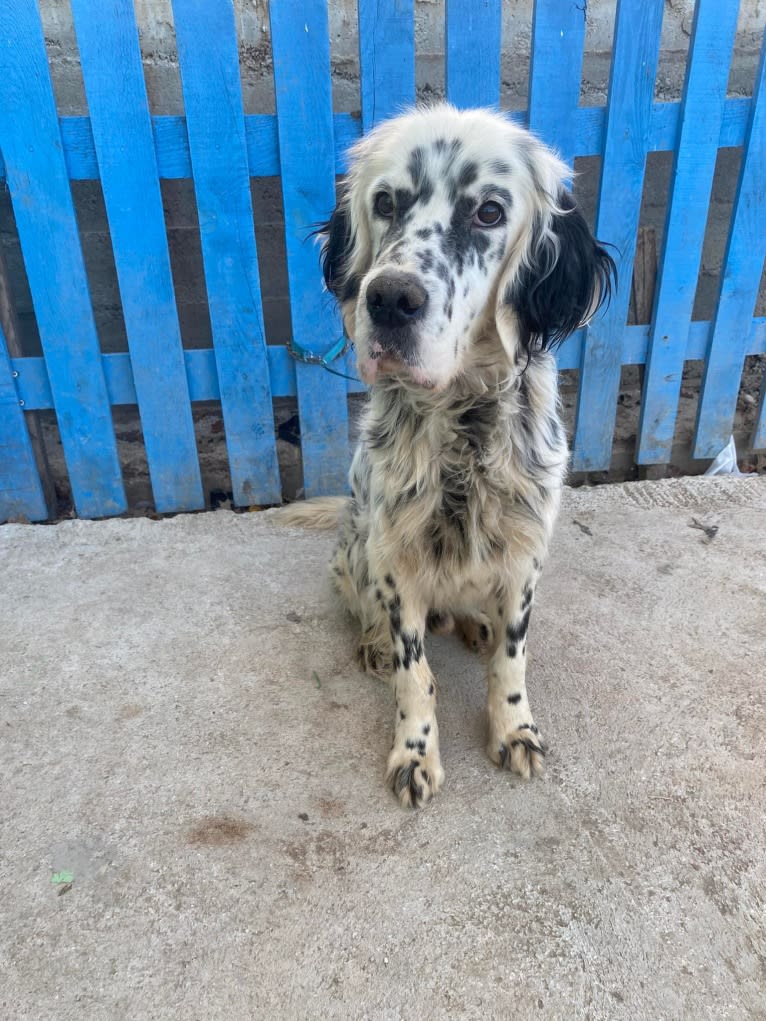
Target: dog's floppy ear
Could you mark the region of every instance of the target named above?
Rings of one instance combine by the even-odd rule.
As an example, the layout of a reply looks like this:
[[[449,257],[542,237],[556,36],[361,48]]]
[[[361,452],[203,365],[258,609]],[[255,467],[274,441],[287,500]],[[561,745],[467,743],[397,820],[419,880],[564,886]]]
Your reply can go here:
[[[499,300],[511,308],[520,329],[522,343],[530,350],[548,350],[560,343],[592,317],[611,296],[612,287],[616,282],[616,264],[605,249],[593,236],[569,193],[562,189],[546,223],[540,215],[536,217],[527,248],[513,273],[505,281]]]

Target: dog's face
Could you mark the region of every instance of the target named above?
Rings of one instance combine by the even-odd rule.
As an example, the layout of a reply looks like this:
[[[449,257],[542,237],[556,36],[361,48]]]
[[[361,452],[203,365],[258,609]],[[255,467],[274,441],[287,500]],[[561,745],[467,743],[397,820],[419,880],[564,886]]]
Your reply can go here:
[[[479,110],[461,111],[442,105],[409,113],[382,124],[353,148],[345,193],[324,230],[323,265],[327,285],[340,301],[346,330],[356,346],[360,375],[370,384],[384,376],[396,376],[430,389],[442,389],[469,364],[476,339],[494,329],[513,364],[520,342],[543,347],[575,330],[607,294],[613,263],[594,240],[562,185],[568,169],[538,140],[499,115]]]

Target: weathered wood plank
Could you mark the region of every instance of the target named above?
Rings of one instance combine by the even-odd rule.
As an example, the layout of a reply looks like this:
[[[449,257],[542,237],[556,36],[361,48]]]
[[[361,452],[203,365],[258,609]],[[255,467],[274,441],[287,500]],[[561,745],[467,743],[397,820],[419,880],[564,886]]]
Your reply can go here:
[[[328,20],[326,4],[320,0],[307,0],[299,5],[271,2],[270,15],[285,220],[286,249],[294,350],[321,357],[333,349],[342,335],[342,325],[335,305],[322,290],[317,248],[307,237],[314,224],[327,219],[335,204],[335,151],[333,133]],[[349,457],[347,397],[346,381],[318,366],[298,362],[296,368],[305,494],[309,496],[345,491]]]
[[[361,102],[363,130],[368,131],[376,124],[396,114],[415,101],[414,0],[358,0],[358,14]]]
[[[0,139],[15,216],[44,353],[47,362],[62,443],[77,512],[84,517],[110,516],[127,508],[84,264],[63,152],[39,14],[34,0],[7,0],[0,7]]]
[[[152,118],[159,173],[162,179],[181,179],[191,177],[191,163],[184,117],[156,116]],[[59,119],[68,175],[73,180],[98,179],[98,167],[89,118],[72,116]],[[276,116],[262,115],[245,115],[245,132],[250,176],[278,176],[280,172]],[[581,107],[572,113],[576,156],[601,155],[606,121],[605,107]],[[680,103],[665,102],[653,104],[648,151],[668,151],[674,148],[680,117]],[[750,98],[733,97],[726,99],[718,146],[733,147],[743,144],[751,106]],[[361,120],[355,114],[337,113],[333,115],[336,174],[346,171],[345,154],[349,146],[361,136]],[[507,115],[524,126],[528,123],[527,111],[514,111]],[[5,169],[0,151],[0,183],[5,179]]]
[[[189,144],[200,227],[201,243],[234,499],[238,505],[279,503],[281,497],[252,208],[234,13],[231,0],[172,0]]]
[[[529,92],[529,125],[544,141],[558,150],[564,160],[571,166],[578,149],[578,111],[585,28],[585,4],[576,0],[536,0],[533,17],[531,62]]]
[[[502,0],[446,0],[446,92],[448,101],[458,107],[498,106],[500,97],[501,21]]]
[[[44,360],[40,357],[11,358],[12,369],[19,374],[15,380],[19,398],[24,400],[26,411],[48,409],[54,407]],[[221,400],[213,348],[184,351],[190,397],[193,402]],[[123,353],[101,356],[111,405],[135,405],[137,400],[129,356]],[[269,367],[272,391],[275,397],[297,397],[296,362],[289,356],[286,346],[268,347]],[[626,327],[622,345],[622,365],[645,365],[649,338],[649,325]],[[689,326],[684,360],[703,360],[708,345],[713,323],[708,321],[693,321]],[[577,369],[580,362],[584,331],[580,330],[556,354],[559,370]],[[747,355],[766,355],[766,317],[752,319],[748,333]],[[339,371],[353,375],[355,370],[353,354],[349,352],[335,363]],[[350,378],[345,381],[349,393],[365,392],[364,385]]]
[[[637,462],[641,464],[667,463],[670,456],[683,369],[686,337],[694,303],[724,107],[729,68],[737,21],[737,6],[712,0],[698,0],[694,19],[690,52],[685,81],[678,140],[671,177],[670,192],[640,417]]]
[[[13,371],[6,344],[4,332],[0,323],[0,523],[14,517],[23,516],[34,522],[47,519],[49,514],[32,444],[13,377]]]
[[[704,371],[695,433],[694,454],[696,458],[714,457],[728,440],[731,434],[747,344],[748,329],[757,297],[766,251],[766,33],[754,87],[754,101],[740,173],[732,220],[721,272],[721,287]]]
[[[57,506],[57,500],[54,483],[50,470],[41,424],[39,417],[35,412],[29,412],[23,415],[45,503],[48,510],[47,517],[54,517]],[[7,354],[11,359],[23,357],[21,332],[15,307],[11,299],[11,289],[5,257],[0,248],[0,331],[4,331]],[[31,521],[44,519],[27,514]],[[15,426],[9,424],[7,428],[15,431]],[[18,412],[12,412],[11,418],[15,417]],[[10,395],[10,389],[5,392]]]
[[[72,0],[73,14],[113,250],[154,499],[158,512],[172,512],[204,508],[204,499],[178,321],[149,109],[132,0]]]
[[[626,322],[648,144],[655,74],[658,55],[663,6],[662,0],[644,0],[640,5],[627,0],[618,0],[607,113],[607,130],[601,170],[599,203],[596,221],[596,237],[615,246],[619,283],[608,307],[597,314],[587,332],[580,371],[580,386],[574,438],[573,467],[577,471],[609,469],[621,366],[621,342]]]

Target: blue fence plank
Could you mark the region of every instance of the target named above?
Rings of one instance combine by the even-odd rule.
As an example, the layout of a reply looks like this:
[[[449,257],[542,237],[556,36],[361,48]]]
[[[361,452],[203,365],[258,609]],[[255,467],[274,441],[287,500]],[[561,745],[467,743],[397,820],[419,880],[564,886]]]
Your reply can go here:
[[[680,129],[671,177],[671,186],[658,279],[640,418],[637,462],[641,464],[666,463],[670,457],[684,361],[684,344],[677,341],[687,335],[695,297],[710,198],[718,148],[718,142],[737,20],[737,4],[720,4],[719,0],[698,0],[693,23],[691,47],[684,88]]]
[[[40,521],[48,518],[48,511],[31,441],[14,381],[12,368],[3,331],[0,325],[0,522],[22,515],[32,521]]]
[[[39,14],[34,0],[7,0],[0,7],[0,143],[41,340],[51,380],[60,433],[76,508],[82,517],[99,517],[121,513],[127,508],[92,310],[63,152]]]
[[[159,172],[161,179],[182,179],[191,177],[191,165],[185,119],[177,116],[156,116],[152,119]],[[74,180],[98,179],[98,166],[89,118],[72,116],[59,119],[68,176]],[[280,172],[276,117],[269,115],[245,115],[245,132],[250,176],[277,176]],[[600,155],[603,149],[606,119],[604,107],[580,107],[572,112],[576,156]],[[680,121],[680,103],[662,102],[653,104],[648,144],[650,152],[674,149]],[[743,144],[752,104],[751,98],[726,98],[718,147],[735,147]],[[345,173],[347,148],[361,136],[361,119],[352,113],[335,113],[334,119],[336,173]],[[509,116],[522,125],[528,124],[527,111],[513,111]],[[0,183],[5,179],[5,168],[0,151]]]
[[[575,429],[573,464],[574,470],[600,470],[609,469],[621,365],[621,340],[626,323],[642,193],[663,9],[662,0],[645,0],[641,3],[618,0],[607,110],[607,130],[601,170],[599,204],[596,221],[596,237],[617,246],[619,285],[607,309],[598,314],[587,331],[580,373],[580,386]]]
[[[73,15],[111,237],[155,506],[161,512],[201,509],[204,500],[175,299],[152,131],[132,0],[72,0]]]
[[[293,338],[295,348],[321,355],[329,353],[343,333],[340,318],[332,300],[321,290],[317,248],[306,238],[313,225],[327,218],[335,203],[335,151],[333,135],[328,18],[325,0],[306,0],[302,4],[270,3],[270,16],[285,218],[286,249]],[[347,396],[346,381],[314,365],[300,363],[296,366],[305,494],[309,496],[345,491],[349,459]]]
[[[501,22],[502,0],[446,0],[446,41],[445,54],[446,92],[448,101],[458,107],[498,106],[500,98]]]
[[[414,0],[358,0],[358,15],[362,122],[365,133],[381,121],[401,111],[415,100]]]
[[[529,99],[529,127],[556,149],[571,167],[577,151],[578,140],[576,111],[579,105],[579,100],[585,27],[586,4],[578,0],[536,0],[533,17]]]
[[[255,240],[233,6],[230,0],[172,0],[190,152],[200,227],[202,252],[235,504],[279,503],[281,496]]]
[[[44,359],[32,357],[11,358],[11,369],[19,374],[14,381],[19,399],[24,400],[24,411],[46,410],[54,407]],[[191,402],[221,400],[213,348],[184,351],[184,356]],[[137,400],[129,356],[125,353],[102,355],[102,362],[110,403],[114,405],[134,405]],[[272,392],[275,397],[297,397],[296,363],[284,346],[276,345],[267,348]],[[650,328],[647,324],[625,327],[621,348],[623,365],[642,365],[646,363]],[[685,347],[685,360],[702,360],[706,354],[713,323],[706,321],[694,321],[689,324]],[[559,370],[577,369],[580,363],[585,330],[579,330],[555,353]],[[766,355],[766,316],[752,319],[749,327],[746,354],[751,355]],[[353,353],[349,352],[335,363],[339,371],[353,376],[355,370]],[[352,378],[345,381],[349,393],[360,393],[366,390],[364,384]]]
[[[714,457],[727,441],[731,433],[746,350],[748,327],[756,301],[766,252],[766,33],[754,88],[754,101],[745,150],[742,161],[732,220],[721,272],[721,287],[704,371],[695,433],[694,454],[696,458]]]

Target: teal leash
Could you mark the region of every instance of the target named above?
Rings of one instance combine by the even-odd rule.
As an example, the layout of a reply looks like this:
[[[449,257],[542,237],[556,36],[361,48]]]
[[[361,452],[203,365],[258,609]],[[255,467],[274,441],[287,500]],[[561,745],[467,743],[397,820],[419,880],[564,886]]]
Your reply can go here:
[[[331,367],[330,362],[334,362],[345,354],[351,345],[344,333],[332,348],[323,355],[319,355],[306,349],[292,341],[288,342],[287,349],[290,356],[295,360],[305,364],[318,365],[331,374],[356,382],[362,383],[358,378],[339,371]]]

